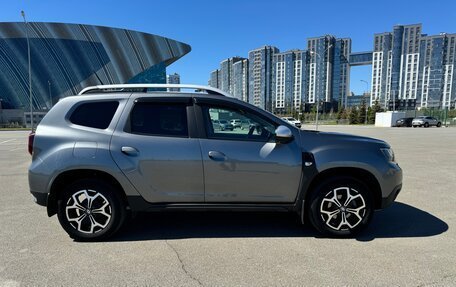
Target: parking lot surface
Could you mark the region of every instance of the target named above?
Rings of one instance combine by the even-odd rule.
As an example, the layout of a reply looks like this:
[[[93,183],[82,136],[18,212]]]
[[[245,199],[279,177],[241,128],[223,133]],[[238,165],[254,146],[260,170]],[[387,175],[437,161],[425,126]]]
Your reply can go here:
[[[27,151],[27,132],[0,131],[0,286],[185,286],[254,286],[351,285],[388,286],[392,285],[411,286],[456,286],[456,149],[456,128],[380,128],[360,126],[319,126],[320,130],[349,133],[384,139],[392,145],[399,163],[404,171],[404,185],[396,203],[386,210],[376,212],[369,228],[356,239],[332,239],[322,238],[308,226],[301,226],[295,215],[284,213],[170,213],[140,214],[129,222],[123,230],[108,242],[82,243],[71,240],[60,226],[56,217],[47,218],[46,209],[35,204],[28,190],[27,171],[31,158]]]

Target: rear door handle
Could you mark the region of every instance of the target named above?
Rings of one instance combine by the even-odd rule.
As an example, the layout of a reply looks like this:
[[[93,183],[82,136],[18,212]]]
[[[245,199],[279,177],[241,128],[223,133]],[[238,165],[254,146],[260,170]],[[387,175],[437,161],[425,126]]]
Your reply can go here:
[[[227,159],[226,155],[221,152],[215,151],[209,151],[208,155],[210,159],[214,160],[215,161],[225,161]]]
[[[136,148],[127,146],[123,146],[121,149],[122,153],[123,153],[129,156],[135,156],[139,154],[139,152]]]

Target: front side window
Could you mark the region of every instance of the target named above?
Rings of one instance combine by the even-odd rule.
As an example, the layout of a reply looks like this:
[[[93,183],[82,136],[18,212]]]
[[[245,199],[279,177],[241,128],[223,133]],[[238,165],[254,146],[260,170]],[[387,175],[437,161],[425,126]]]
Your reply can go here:
[[[275,124],[255,114],[247,112],[243,110],[208,105],[202,107],[208,138],[253,141],[268,141],[274,138],[276,128]]]
[[[136,103],[131,112],[130,117],[129,127],[128,131],[135,134],[161,136],[188,137],[188,128],[187,121],[186,104],[182,103],[165,103],[143,102]]]

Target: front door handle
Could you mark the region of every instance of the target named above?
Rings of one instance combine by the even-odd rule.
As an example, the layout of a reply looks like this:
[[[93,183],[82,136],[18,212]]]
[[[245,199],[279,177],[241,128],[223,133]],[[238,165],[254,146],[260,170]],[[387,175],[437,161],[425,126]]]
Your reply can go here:
[[[129,156],[135,156],[139,154],[139,152],[136,148],[127,146],[123,146],[121,149],[122,153],[123,153]]]
[[[227,159],[226,155],[221,152],[215,151],[209,151],[208,155],[210,159],[214,160],[215,161],[225,161]]]

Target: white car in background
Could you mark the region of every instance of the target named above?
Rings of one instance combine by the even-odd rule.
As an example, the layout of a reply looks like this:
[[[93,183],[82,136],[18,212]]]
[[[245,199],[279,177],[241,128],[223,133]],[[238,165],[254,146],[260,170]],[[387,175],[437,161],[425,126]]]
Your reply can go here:
[[[298,120],[292,117],[282,117],[283,120],[294,125],[295,126],[299,128],[301,128],[301,122]]]
[[[412,125],[414,128],[418,126],[420,127],[424,126],[426,128],[432,126],[441,127],[441,125],[442,125],[440,121],[433,117],[427,116],[420,116],[412,120]]]

